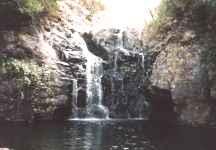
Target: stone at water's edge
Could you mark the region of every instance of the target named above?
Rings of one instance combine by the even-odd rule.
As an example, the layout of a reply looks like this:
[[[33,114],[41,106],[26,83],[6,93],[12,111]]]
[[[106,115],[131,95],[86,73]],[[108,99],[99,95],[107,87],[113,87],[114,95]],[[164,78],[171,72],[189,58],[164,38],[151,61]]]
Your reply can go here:
[[[167,123],[176,123],[177,121],[177,115],[175,111],[174,110],[174,106],[175,106],[173,102],[171,93],[169,90],[163,89],[157,88],[159,87],[152,86],[151,89],[151,94],[150,98],[151,104],[151,112],[149,118],[149,120],[158,122],[166,124]]]

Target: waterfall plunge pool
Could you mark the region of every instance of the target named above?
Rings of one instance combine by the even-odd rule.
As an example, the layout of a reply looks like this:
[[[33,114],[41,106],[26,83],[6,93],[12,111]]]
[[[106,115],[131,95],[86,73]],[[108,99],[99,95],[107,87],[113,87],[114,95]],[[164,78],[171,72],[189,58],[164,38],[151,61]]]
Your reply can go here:
[[[195,128],[176,126],[169,126],[153,125],[145,121],[136,120],[129,120],[109,121],[96,121],[92,122],[82,121],[72,121],[54,124],[52,123],[40,123],[30,126],[26,126],[14,124],[6,125],[1,125],[0,130],[0,149],[4,147],[13,150],[215,150],[216,144],[215,140],[216,136],[216,128]]]

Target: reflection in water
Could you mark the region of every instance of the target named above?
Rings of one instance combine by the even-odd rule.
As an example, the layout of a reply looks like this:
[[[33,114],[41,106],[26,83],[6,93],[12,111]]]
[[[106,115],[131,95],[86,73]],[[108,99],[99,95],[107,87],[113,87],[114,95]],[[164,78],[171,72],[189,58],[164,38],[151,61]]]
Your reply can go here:
[[[88,126],[88,124],[85,128],[79,131],[79,136],[78,134],[76,140],[77,142],[75,147],[70,147],[74,149],[86,150],[91,150],[91,149],[95,150],[99,150],[101,149],[100,144],[101,146],[102,132],[102,126],[90,126],[92,125]],[[79,124],[75,126],[75,128],[79,128]]]
[[[96,150],[100,150],[102,131],[102,126],[96,126],[80,124],[79,123],[73,125],[72,130],[70,127],[68,128],[64,131],[67,136],[66,136],[64,141],[64,145],[66,148],[67,149],[74,150],[78,149],[79,150],[92,150],[90,149]]]
[[[98,121],[92,122],[74,121],[72,122],[68,122],[61,124],[38,124],[31,127],[27,127],[19,125],[0,126],[0,147],[6,147],[15,150],[215,150],[216,145],[215,141],[216,135],[216,129],[212,128],[197,128],[175,127],[164,127],[160,125],[152,125],[142,121]]]

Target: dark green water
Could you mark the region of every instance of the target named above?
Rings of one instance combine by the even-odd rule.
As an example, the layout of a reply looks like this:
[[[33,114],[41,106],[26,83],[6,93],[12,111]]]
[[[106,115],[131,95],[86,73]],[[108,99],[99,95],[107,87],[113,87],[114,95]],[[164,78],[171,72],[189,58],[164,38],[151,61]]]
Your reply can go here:
[[[100,121],[93,122],[71,121],[72,122],[38,124],[28,127],[21,125],[13,124],[15,125],[0,125],[0,147],[6,147],[15,150],[216,150],[216,129],[212,128],[197,128],[164,126],[160,125],[153,125],[143,121]]]

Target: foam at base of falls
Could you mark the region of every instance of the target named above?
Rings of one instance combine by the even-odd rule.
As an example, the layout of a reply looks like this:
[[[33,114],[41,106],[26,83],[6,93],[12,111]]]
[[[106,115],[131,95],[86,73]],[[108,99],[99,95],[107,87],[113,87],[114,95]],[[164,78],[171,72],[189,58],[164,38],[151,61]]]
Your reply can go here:
[[[90,117],[97,118],[103,118],[108,119],[109,117],[109,111],[105,106],[101,105],[92,105],[87,108],[87,113]]]
[[[109,111],[102,103],[103,95],[101,79],[103,75],[103,66],[101,58],[98,57],[93,55],[94,54],[89,53],[87,59],[87,115],[88,117],[101,118],[109,118]]]
[[[87,122],[104,122],[102,121],[116,122],[131,121],[144,121],[148,119],[142,118],[133,118],[121,119],[115,118],[117,119],[113,118],[97,118],[91,117],[93,118],[72,118],[68,119],[68,121],[72,121]]]

